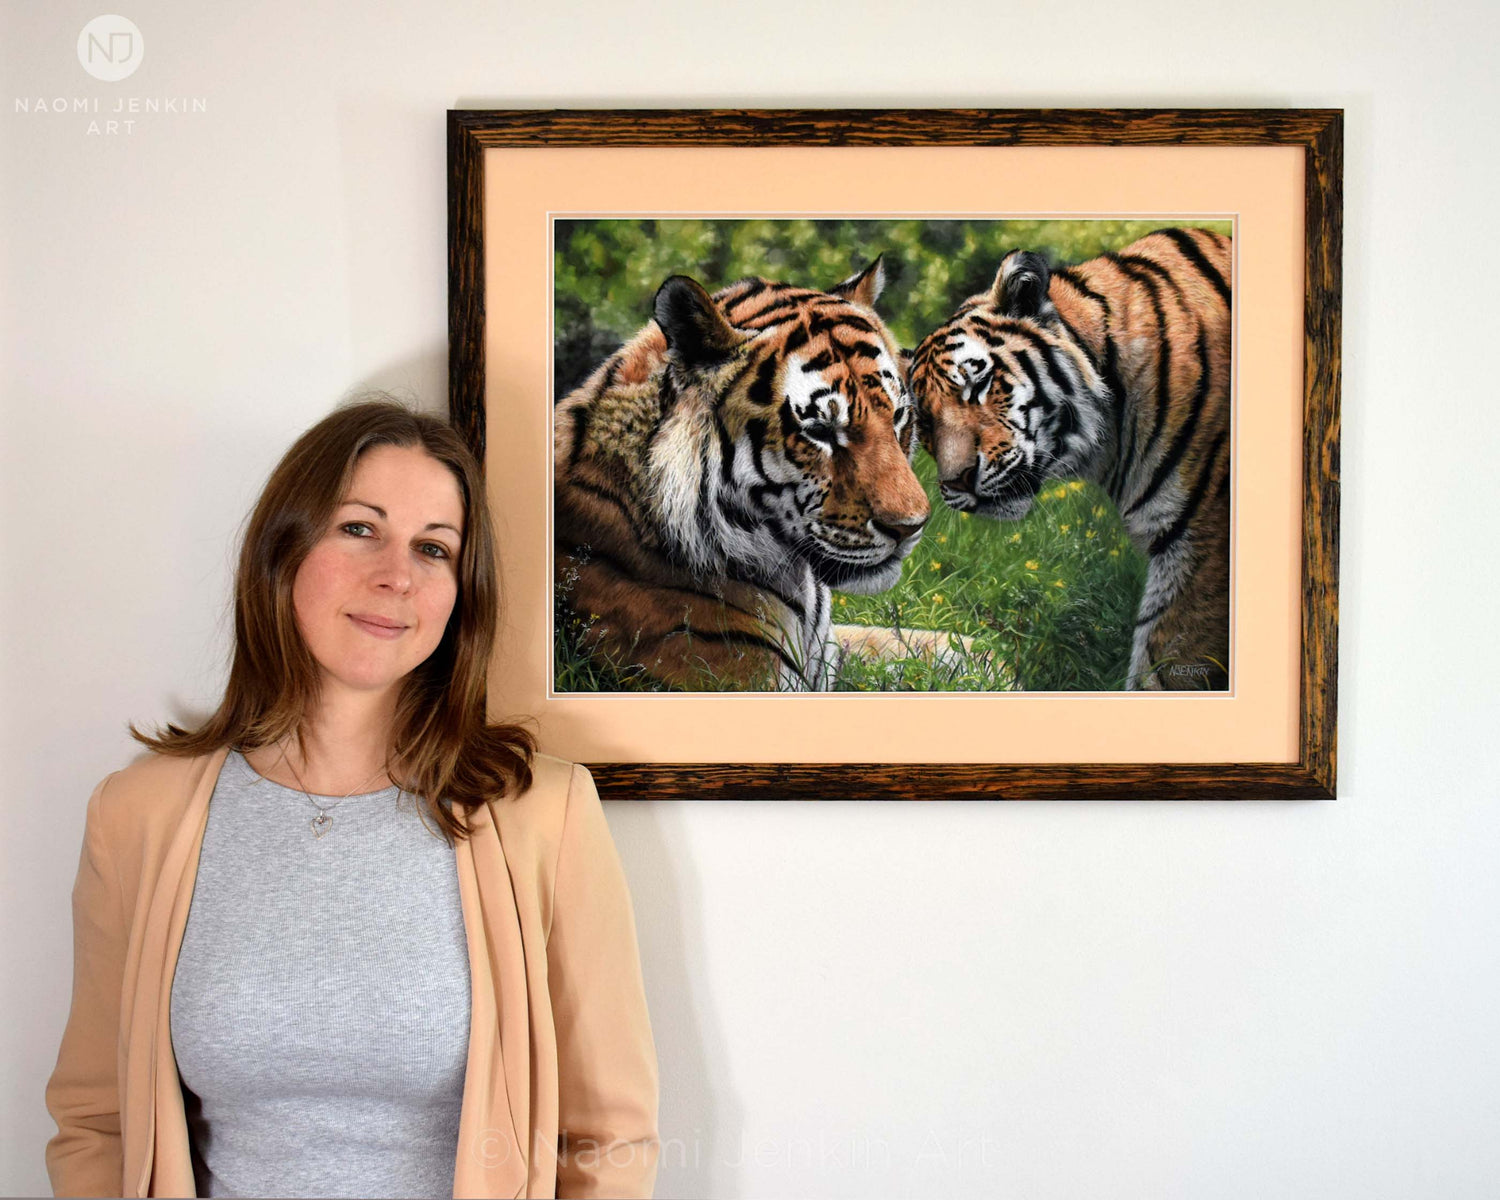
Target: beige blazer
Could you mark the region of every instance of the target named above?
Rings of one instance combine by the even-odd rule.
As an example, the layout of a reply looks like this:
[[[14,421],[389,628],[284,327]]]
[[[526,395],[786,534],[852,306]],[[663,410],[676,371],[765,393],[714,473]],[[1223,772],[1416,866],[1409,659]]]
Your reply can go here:
[[[455,1169],[455,1197],[650,1196],[657,1165],[657,1070],[627,886],[592,779],[585,768],[538,754],[533,787],[520,798],[491,802],[470,816],[471,837],[455,846],[472,981],[472,1018]],[[168,1003],[176,960],[187,918],[210,797],[228,750],[193,759],[154,755],[104,779],[88,802],[83,846],[73,898],[75,964],[71,1010],[45,1101],[59,1128],[45,1150],[56,1195],[193,1196],[194,1182],[182,1091],[170,1038]]]

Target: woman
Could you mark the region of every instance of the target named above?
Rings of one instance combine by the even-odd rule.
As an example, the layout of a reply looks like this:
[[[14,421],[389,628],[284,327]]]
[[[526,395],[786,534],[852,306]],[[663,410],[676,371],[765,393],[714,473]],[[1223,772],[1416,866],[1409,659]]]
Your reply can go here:
[[[337,410],[298,440],[272,474],[247,527],[235,585],[235,654],[223,703],[201,728],[134,735],[156,752],[101,782],[90,800],[74,897],[75,963],[72,1007],[46,1100],[59,1128],[45,1155],[57,1195],[650,1195],[656,1168],[656,1065],[626,884],[587,770],[537,752],[523,728],[486,724],[482,691],[497,620],[494,548],[477,464],[448,425],[381,400]]]

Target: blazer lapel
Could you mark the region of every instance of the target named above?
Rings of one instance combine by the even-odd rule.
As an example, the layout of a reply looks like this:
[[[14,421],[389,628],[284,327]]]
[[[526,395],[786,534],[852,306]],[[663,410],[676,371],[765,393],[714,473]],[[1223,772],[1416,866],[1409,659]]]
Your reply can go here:
[[[137,996],[133,1011],[127,1057],[126,1110],[145,1114],[146,1128],[126,1141],[125,1180],[134,1195],[194,1195],[194,1182],[182,1097],[170,1037],[170,994],[175,965],[188,915],[211,794],[228,753],[227,747],[207,756],[189,802],[168,847],[152,891],[137,977]]]
[[[518,1197],[526,1189],[529,1155],[523,1132],[530,1130],[530,1049],[525,960],[513,885],[490,807],[486,804],[469,815],[470,836],[455,847],[471,969],[472,1016],[453,1195]],[[506,996],[519,999],[516,1003],[502,1002]]]

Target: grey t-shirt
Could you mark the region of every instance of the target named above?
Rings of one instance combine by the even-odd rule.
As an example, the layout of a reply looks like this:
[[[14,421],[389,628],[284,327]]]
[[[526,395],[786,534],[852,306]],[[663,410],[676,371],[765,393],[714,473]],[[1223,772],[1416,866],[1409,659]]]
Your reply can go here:
[[[454,850],[419,814],[415,799],[394,789],[347,798],[328,811],[334,824],[318,839],[308,824],[318,814],[303,794],[264,779],[236,752],[230,752],[211,799],[193,895],[171,991],[170,1030],[186,1102],[198,1193],[205,1196],[451,1197],[471,1016],[469,966]]]

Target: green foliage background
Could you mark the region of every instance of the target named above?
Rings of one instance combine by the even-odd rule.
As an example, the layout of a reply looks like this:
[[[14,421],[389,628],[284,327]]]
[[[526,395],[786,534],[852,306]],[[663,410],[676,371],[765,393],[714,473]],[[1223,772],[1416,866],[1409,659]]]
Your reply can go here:
[[[561,398],[650,320],[653,295],[668,275],[690,274],[711,291],[751,274],[819,289],[832,286],[882,255],[887,282],[877,307],[901,345],[911,348],[946,319],[965,297],[989,287],[1002,257],[1013,248],[1035,250],[1059,265],[1122,249],[1149,231],[1184,222],[1111,220],[596,219],[558,221],[555,226],[554,285],[555,398]],[[1001,523],[952,512],[941,503],[932,462],[919,450],[915,469],[929,495],[933,515],[897,586],[876,596],[835,595],[835,622],[953,631],[971,640],[958,666],[936,670],[918,660],[848,664],[835,686],[849,690],[1108,690],[1122,687],[1128,667],[1132,624],[1145,579],[1145,562],[1127,540],[1110,500],[1090,484],[1058,481],[1046,487],[1025,521]],[[576,627],[560,619],[557,649],[558,690],[610,690],[641,685],[639,680],[583,660],[576,650]],[[1197,222],[1228,235],[1230,222]]]

